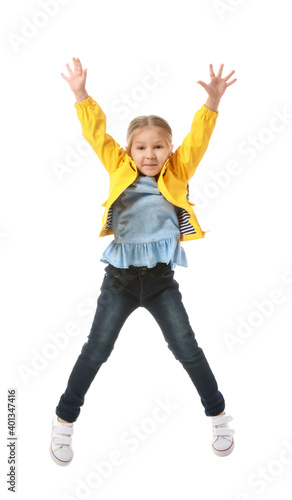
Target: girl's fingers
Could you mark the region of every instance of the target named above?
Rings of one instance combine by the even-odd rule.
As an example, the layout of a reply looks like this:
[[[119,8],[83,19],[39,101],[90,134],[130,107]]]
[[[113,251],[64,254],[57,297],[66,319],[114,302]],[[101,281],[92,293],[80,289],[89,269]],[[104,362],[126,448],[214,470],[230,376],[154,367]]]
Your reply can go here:
[[[83,70],[81,62],[79,58],[77,58],[77,62],[80,67],[82,73]]]
[[[224,78],[223,78],[226,82],[235,72],[235,70],[233,70],[228,74],[229,75]]]
[[[70,67],[68,63],[67,62],[66,66],[70,75],[74,74],[73,73],[73,72]]]
[[[80,72],[82,75],[83,71],[82,66],[79,58],[74,58],[73,56],[72,61],[73,59],[74,69],[74,73],[72,70],[69,64],[67,63],[66,65],[68,72],[70,76],[68,77],[62,73],[60,73],[63,79],[64,79],[68,82],[69,82],[72,75],[75,76],[76,76],[76,74]],[[86,77],[86,74],[87,70],[84,70]],[[77,76],[79,76],[78,74]]]
[[[211,64],[209,64],[210,76],[211,78],[216,76],[215,75],[213,68],[213,65]]]
[[[83,71],[81,63],[79,59],[80,58],[73,58],[74,66],[74,70],[76,73],[79,72],[82,74]]]
[[[231,81],[232,82],[227,83],[227,87],[233,84],[237,79],[236,78]]]
[[[224,65],[225,64],[221,64],[218,72],[217,77],[221,77]]]
[[[204,89],[208,89],[206,88],[208,87],[206,83],[202,81],[197,81],[197,83],[201,85]]]

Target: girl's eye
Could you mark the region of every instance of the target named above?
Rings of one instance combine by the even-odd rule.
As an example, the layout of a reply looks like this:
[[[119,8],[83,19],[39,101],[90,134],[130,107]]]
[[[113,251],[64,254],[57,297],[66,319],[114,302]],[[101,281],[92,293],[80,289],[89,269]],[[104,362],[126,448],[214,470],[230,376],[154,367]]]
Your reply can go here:
[[[145,148],[142,146],[137,147],[138,150],[141,150]],[[163,148],[163,146],[159,145],[158,145],[154,148]]]

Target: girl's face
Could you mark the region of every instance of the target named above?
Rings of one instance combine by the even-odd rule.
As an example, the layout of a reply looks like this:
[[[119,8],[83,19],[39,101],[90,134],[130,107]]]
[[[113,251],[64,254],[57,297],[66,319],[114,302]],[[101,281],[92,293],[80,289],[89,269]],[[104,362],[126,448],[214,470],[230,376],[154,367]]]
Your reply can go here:
[[[134,136],[130,152],[128,153],[132,158],[140,172],[147,176],[155,176],[160,172],[166,160],[172,155],[173,145],[169,146],[163,133],[153,126],[145,126],[138,132]]]

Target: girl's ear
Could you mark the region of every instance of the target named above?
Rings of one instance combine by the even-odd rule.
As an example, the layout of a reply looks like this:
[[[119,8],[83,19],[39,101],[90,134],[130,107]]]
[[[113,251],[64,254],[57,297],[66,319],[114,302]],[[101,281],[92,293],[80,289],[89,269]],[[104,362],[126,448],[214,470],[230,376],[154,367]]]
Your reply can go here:
[[[170,157],[173,153],[173,145],[172,143],[171,148],[169,155]]]

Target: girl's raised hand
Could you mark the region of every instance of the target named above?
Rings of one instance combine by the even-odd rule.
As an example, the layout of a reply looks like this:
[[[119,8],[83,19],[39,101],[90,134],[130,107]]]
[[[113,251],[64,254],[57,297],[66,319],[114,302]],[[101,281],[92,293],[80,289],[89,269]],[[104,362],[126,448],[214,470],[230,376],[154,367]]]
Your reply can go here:
[[[236,78],[231,81],[227,83],[229,79],[235,72],[234,70],[229,73],[226,77],[222,78],[223,64],[221,64],[218,72],[217,76],[215,75],[212,64],[209,65],[210,71],[210,78],[211,80],[209,85],[202,81],[197,82],[203,87],[211,98],[217,99],[221,99],[227,87],[233,84],[237,80]]]
[[[85,91],[85,86],[87,74],[87,69],[83,70],[82,67],[81,63],[79,58],[74,58],[73,56],[74,71],[73,72],[68,63],[66,65],[67,68],[69,73],[69,77],[68,77],[62,73],[61,74],[62,78],[64,78],[68,83],[72,91],[75,95],[81,93]]]

